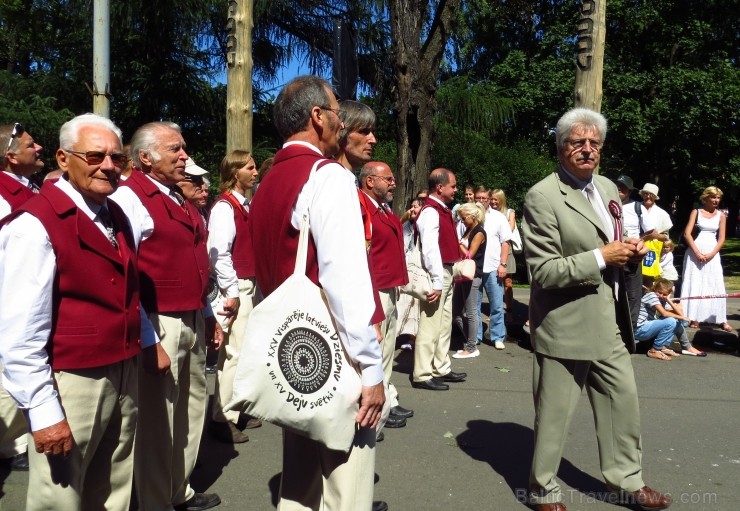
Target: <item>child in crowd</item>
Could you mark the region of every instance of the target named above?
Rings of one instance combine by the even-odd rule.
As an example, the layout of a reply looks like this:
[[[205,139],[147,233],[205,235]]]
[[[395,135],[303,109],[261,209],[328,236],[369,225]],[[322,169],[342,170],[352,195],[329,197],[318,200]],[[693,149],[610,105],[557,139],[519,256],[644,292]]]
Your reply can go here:
[[[662,277],[658,277],[654,280],[651,290],[643,295],[635,335],[636,340],[653,340],[653,345],[647,352],[648,357],[669,362],[673,358],[680,355],[670,348],[674,335],[678,336],[682,349],[683,354],[702,357],[707,356],[704,352],[693,347],[685,331],[684,326],[689,320],[683,313],[681,306],[676,302],[671,301],[669,297],[673,290],[673,282]]]
[[[675,248],[675,243],[670,239],[664,242],[660,259],[661,277],[662,277],[674,283],[674,287],[677,282],[679,277],[676,269],[674,265],[674,257],[673,252]]]

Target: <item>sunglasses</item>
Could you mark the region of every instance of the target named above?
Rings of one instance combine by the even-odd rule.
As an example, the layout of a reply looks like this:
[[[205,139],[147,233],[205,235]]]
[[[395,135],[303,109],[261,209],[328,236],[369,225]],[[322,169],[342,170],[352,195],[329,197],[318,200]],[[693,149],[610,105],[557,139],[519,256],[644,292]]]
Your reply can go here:
[[[25,131],[23,127],[20,123],[15,123],[12,131],[9,138],[7,147],[5,152],[9,151],[13,141],[17,137],[22,136]]]
[[[102,164],[107,156],[109,156],[116,167],[124,167],[127,163],[129,159],[125,153],[107,153],[100,151],[78,151],[64,150],[64,151],[72,154],[82,159],[89,165],[94,166]]]

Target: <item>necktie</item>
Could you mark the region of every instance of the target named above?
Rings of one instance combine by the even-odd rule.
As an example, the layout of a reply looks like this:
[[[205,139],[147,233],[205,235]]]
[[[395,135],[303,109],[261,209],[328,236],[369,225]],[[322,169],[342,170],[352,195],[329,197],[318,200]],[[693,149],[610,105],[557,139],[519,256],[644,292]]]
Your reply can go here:
[[[32,181],[29,181],[28,186],[30,190],[34,193],[39,193],[40,191],[39,187]]]
[[[115,236],[116,234],[110,214],[109,210],[104,205],[100,210],[98,214],[98,218],[101,223],[105,229],[107,238],[115,249],[118,250],[119,246]]]
[[[181,207],[183,207],[185,203],[185,201],[184,197],[177,186],[172,186],[170,189],[170,194],[177,202]]]
[[[600,219],[610,241],[614,241],[614,228],[611,219],[608,215],[602,202],[595,192],[593,183],[591,181],[584,189],[587,197],[597,215]]]

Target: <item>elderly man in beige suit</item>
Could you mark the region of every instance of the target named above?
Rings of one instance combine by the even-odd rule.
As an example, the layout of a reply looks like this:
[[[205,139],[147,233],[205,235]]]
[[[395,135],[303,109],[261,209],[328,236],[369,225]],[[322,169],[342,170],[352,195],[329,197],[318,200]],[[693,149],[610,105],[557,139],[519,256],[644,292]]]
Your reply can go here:
[[[606,121],[602,115],[579,107],[568,112],[558,121],[556,139],[560,166],[556,171],[531,188],[525,199],[523,229],[526,257],[532,276],[530,319],[534,349],[533,389],[535,408],[535,446],[530,478],[530,500],[537,511],[562,511],[566,509],[556,477],[570,421],[584,385],[594,412],[602,475],[620,502],[637,505],[643,509],[666,509],[671,502],[670,498],[646,486],[642,478],[640,424],[637,391],[630,356],[635,346],[625,289],[623,268],[629,260],[641,258],[646,251],[640,239],[623,239],[620,202],[616,187],[609,179],[593,174],[598,165],[606,131]]]

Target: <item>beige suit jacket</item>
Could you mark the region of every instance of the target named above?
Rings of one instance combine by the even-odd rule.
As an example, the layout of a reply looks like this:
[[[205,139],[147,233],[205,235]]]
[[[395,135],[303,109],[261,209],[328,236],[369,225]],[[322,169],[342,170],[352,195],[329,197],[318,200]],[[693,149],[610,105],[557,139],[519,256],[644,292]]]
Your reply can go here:
[[[592,251],[603,246],[610,240],[601,221],[582,191],[573,184],[561,168],[530,188],[525,200],[522,228],[526,260],[532,276],[530,304],[530,320],[533,344],[537,352],[551,357],[580,360],[598,360],[607,358],[613,351],[618,328],[629,352],[634,352],[635,346],[626,294],[623,271],[609,266],[602,272]],[[593,180],[607,208],[610,201],[621,204],[615,185],[605,177],[594,175]],[[618,293],[616,301],[611,287],[606,283],[616,274]]]

